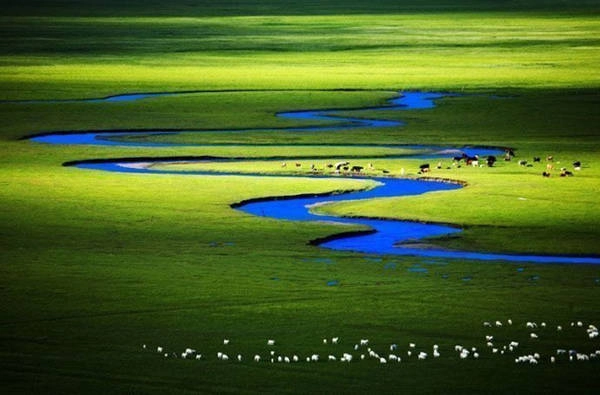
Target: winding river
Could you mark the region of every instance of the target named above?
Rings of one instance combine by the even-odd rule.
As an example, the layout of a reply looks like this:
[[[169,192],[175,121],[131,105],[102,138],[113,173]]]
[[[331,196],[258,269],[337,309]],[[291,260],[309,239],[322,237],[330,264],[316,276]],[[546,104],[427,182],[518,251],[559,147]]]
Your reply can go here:
[[[367,226],[371,231],[342,233],[330,238],[313,242],[324,248],[373,254],[406,255],[450,259],[470,259],[486,261],[502,261],[544,263],[600,264],[599,257],[502,254],[496,254],[442,249],[417,243],[423,238],[447,235],[460,232],[459,228],[443,225],[404,221],[361,218],[345,218],[317,215],[310,211],[311,207],[329,202],[422,194],[427,192],[449,190],[460,188],[458,184],[386,177],[371,178],[378,183],[375,188],[342,194],[314,196],[278,197],[242,202],[231,206],[250,214],[283,220],[304,221],[322,221]],[[399,127],[402,122],[379,119],[367,119],[335,115],[340,109],[324,110],[306,110],[286,112],[275,114],[280,117],[302,120],[330,121],[331,125],[282,128],[270,129],[276,131],[329,131],[356,128]],[[64,164],[84,169],[128,173],[138,173],[190,175],[227,175],[273,177],[284,177],[273,175],[238,173],[217,173],[205,171],[180,171],[152,168],[152,164],[163,162],[177,163],[177,158],[145,159],[87,160]],[[171,146],[179,144],[144,142],[118,139],[141,131],[117,131],[61,132],[40,134],[29,138],[36,143],[77,145],[84,144],[111,146]],[[390,100],[383,106],[342,110],[385,110],[428,109],[435,107],[435,100],[450,95],[438,93],[407,92]],[[456,148],[414,146],[421,151],[411,157],[430,158],[454,156],[448,152],[464,152],[471,156],[477,154],[483,156],[500,154],[504,150],[489,148],[465,147]],[[139,93],[84,100],[88,102],[125,102],[178,94],[177,93],[151,94]],[[189,133],[194,130],[145,130],[143,135]],[[179,158],[185,162],[198,161],[233,160],[226,158],[207,158]],[[222,132],[243,132],[257,129],[229,129]],[[379,147],[402,147],[407,146],[372,145]],[[256,158],[255,160],[264,160],[270,158]]]

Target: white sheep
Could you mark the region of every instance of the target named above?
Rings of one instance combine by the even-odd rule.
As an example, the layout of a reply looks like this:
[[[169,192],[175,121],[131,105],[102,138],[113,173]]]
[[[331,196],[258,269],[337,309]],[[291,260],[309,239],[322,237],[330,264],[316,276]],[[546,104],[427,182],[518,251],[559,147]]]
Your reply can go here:
[[[539,338],[538,337],[538,336],[537,334],[532,332],[530,335],[530,338],[535,339]]]
[[[427,358],[428,354],[424,352],[420,352],[418,355],[418,359],[421,360],[425,360]]]
[[[291,362],[290,358],[286,356],[285,358],[284,356],[284,361],[285,363],[289,363]]]
[[[490,335],[486,335],[486,337],[485,335],[486,341],[491,342],[493,340],[494,336]]]
[[[512,325],[513,323],[511,319],[508,319],[507,321],[509,325]]]
[[[440,356],[440,354],[436,348],[433,353],[434,358],[439,358]]]
[[[557,331],[562,331],[562,326],[558,325],[557,327]]]
[[[269,339],[267,341],[267,345],[270,346],[274,346],[275,344],[275,340]]]
[[[380,363],[382,364],[386,364],[387,362],[385,358],[381,357],[379,360]]]
[[[369,342],[369,340],[367,339],[361,339],[360,341],[360,345],[363,346],[367,346]]]
[[[319,355],[317,354],[313,354],[311,357],[311,361],[316,362],[320,361],[319,360]]]
[[[478,359],[479,357],[479,353],[475,352],[473,355],[473,358]]]
[[[254,357],[254,361],[256,362],[260,362],[261,358],[260,355],[255,355]]]
[[[197,354],[195,358],[197,360],[201,360],[202,359],[202,355],[201,354]]]
[[[163,351],[163,347],[159,346],[157,348],[157,352],[160,353],[164,352]]]
[[[331,355],[329,355],[328,358],[329,361],[335,361],[337,360],[335,356]]]
[[[331,339],[332,344],[338,344],[339,341],[339,337],[335,337]]]
[[[228,355],[224,354],[222,354],[221,360],[226,361],[230,360],[229,359]]]
[[[294,362],[298,362],[299,361],[299,357],[297,355],[293,355],[292,359]]]
[[[242,355],[240,354],[238,354],[237,357],[238,362],[241,362],[242,360]]]
[[[502,322],[497,320],[495,323],[496,327],[501,327],[503,326]]]
[[[224,345],[228,345],[230,341],[228,340],[230,339],[224,339],[223,342]]]

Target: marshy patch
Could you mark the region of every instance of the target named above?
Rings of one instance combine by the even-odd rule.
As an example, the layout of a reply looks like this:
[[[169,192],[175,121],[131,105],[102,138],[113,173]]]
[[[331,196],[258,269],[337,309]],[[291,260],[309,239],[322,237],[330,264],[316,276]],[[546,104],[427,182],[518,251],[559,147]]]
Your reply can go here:
[[[423,274],[428,273],[428,269],[420,266],[418,265],[414,265],[410,267],[407,270],[412,273],[419,273]]]

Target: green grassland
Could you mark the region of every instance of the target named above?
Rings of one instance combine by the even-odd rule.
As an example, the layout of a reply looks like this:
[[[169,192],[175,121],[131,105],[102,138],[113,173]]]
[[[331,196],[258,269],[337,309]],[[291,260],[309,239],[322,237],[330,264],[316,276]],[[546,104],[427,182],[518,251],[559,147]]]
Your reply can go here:
[[[321,393],[598,393],[598,362],[549,364],[548,357],[561,347],[590,353],[600,346],[570,322],[599,323],[600,268],[587,265],[544,265],[378,256],[324,250],[307,244],[310,240],[357,228],[324,223],[297,223],[250,216],[230,208],[231,203],[258,197],[327,192],[370,187],[372,183],[348,178],[320,179],[305,177],[308,166],[346,158],[414,177],[422,161],[388,157],[407,150],[358,144],[423,144],[511,146],[518,157],[490,168],[451,167],[448,159],[430,175],[467,182],[465,189],[416,197],[345,203],[318,208],[336,214],[400,218],[464,225],[460,236],[430,242],[453,248],[515,253],[600,255],[598,190],[600,191],[598,2],[439,1],[309,2],[173,2],[172,7],[150,2],[89,2],[28,2],[12,3],[0,19],[0,271],[0,380],[7,393]],[[305,123],[273,117],[279,110],[349,108],[380,105],[402,89],[448,90],[465,94],[440,100],[436,109],[419,111],[362,111],[351,115],[404,120],[408,124],[398,128],[305,133],[272,130]],[[188,156],[250,157],[254,160],[172,166],[168,168],[279,174],[283,177],[113,174],[62,166],[64,162],[94,158]],[[198,144],[194,146],[153,148],[133,147],[49,146],[20,139],[42,132],[106,129],[156,130],[162,128],[195,131],[175,136],[137,136],[133,139]],[[382,365],[373,361],[285,365],[249,361],[256,352],[268,357],[267,339],[276,339],[278,353],[302,355],[354,353],[353,344],[368,337],[374,349],[384,354],[393,342],[402,350],[403,363]],[[14,100],[95,98],[124,92],[203,91],[128,103],[51,102],[16,104]],[[154,351],[160,345],[178,353],[191,346],[206,355],[202,362],[165,358]],[[515,339],[521,343],[517,354],[497,355],[486,349],[484,336],[493,334],[501,345]],[[521,168],[516,160],[554,155],[555,170],[549,180],[540,176],[547,163]],[[405,357],[409,341],[428,353],[438,343],[443,357],[424,361]],[[482,357],[462,361],[453,350],[455,344],[478,347]],[[514,356],[537,352],[543,357],[539,366],[515,365]],[[584,167],[571,178],[559,178],[557,169],[578,159]],[[530,339],[525,321],[548,322],[537,340]],[[244,355],[244,362],[216,360],[217,351]],[[304,164],[299,170],[280,167],[282,155]],[[482,321],[503,320],[503,328],[483,328]],[[322,339],[341,336],[341,345],[324,345]],[[257,128],[244,134],[218,130]]]

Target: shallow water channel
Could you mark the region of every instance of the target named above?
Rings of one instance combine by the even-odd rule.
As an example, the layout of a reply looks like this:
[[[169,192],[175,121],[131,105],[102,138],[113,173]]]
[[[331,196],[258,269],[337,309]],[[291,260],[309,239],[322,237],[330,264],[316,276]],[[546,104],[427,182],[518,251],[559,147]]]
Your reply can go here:
[[[371,232],[346,233],[318,242],[319,246],[330,249],[360,252],[370,254],[383,254],[421,256],[436,258],[465,259],[545,263],[577,263],[600,264],[600,257],[497,254],[440,249],[430,245],[419,244],[418,240],[460,232],[459,228],[444,225],[392,220],[383,220],[363,218],[346,218],[316,215],[309,210],[312,206],[341,201],[387,197],[416,195],[434,191],[450,190],[460,188],[458,184],[444,182],[384,177],[371,179],[379,184],[372,189],[332,195],[289,197],[276,197],[245,202],[235,205],[237,209],[253,215],[293,221],[323,221],[367,226]],[[340,109],[325,110],[305,110],[280,113],[276,116],[304,120],[332,121],[332,125],[272,129],[278,131],[336,131],[352,128],[368,128],[401,126],[402,122],[385,120],[336,116]],[[140,131],[94,131],[79,133],[48,133],[31,137],[36,143],[77,145],[82,144],[121,146],[169,146],[178,144],[141,142],[131,140],[118,141],[119,137],[130,136]],[[69,164],[80,168],[115,172],[189,175],[238,175],[270,177],[282,176],[232,173],[213,173],[205,171],[179,171],[151,168],[150,164],[162,162],[173,163],[177,160],[161,158],[160,160],[125,160],[81,161]],[[407,92],[391,100],[384,106],[341,110],[383,110],[428,109],[435,107],[435,100],[446,95],[437,93]],[[501,154],[503,149],[464,147],[417,147],[428,150],[430,154],[419,153],[412,156],[427,159],[455,156],[447,152],[464,152],[470,156],[477,154],[482,157]],[[107,101],[116,103],[158,97],[162,94],[132,94],[100,99],[89,99],[88,102]],[[143,131],[143,135],[180,133],[184,131],[156,131]],[[177,93],[166,93],[163,95],[173,95]],[[245,132],[242,128],[235,132]],[[229,133],[234,130],[222,130]]]

